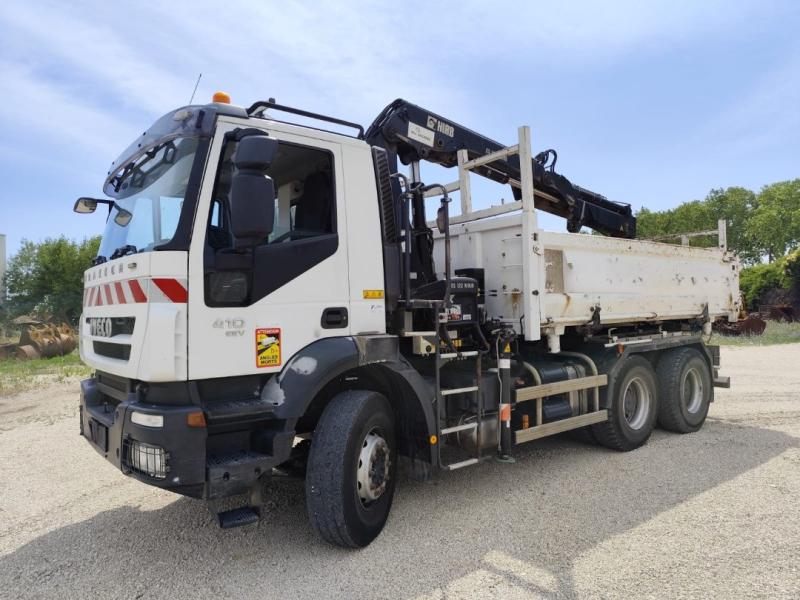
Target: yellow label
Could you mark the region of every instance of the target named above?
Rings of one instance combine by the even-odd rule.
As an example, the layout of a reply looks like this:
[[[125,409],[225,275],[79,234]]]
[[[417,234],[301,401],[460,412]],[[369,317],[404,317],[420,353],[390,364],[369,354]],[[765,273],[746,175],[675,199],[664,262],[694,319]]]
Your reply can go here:
[[[384,299],[384,290],[363,290],[363,299]]]
[[[260,328],[256,330],[256,366],[260,368],[263,367],[275,367],[281,365],[281,328]]]

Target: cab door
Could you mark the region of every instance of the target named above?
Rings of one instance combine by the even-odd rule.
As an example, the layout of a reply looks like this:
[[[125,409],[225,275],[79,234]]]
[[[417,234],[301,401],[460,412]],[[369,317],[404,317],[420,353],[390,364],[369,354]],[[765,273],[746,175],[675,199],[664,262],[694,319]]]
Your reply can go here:
[[[252,129],[252,124],[243,125],[220,120],[213,142],[197,213],[189,260],[189,312],[188,345],[189,379],[203,379],[280,371],[297,351],[319,338],[350,335],[350,295],[348,274],[346,216],[340,146],[333,142],[266,127],[262,130],[280,143],[267,173],[273,180],[276,193],[273,232],[250,252],[236,252],[229,227],[229,195],[237,130]]]

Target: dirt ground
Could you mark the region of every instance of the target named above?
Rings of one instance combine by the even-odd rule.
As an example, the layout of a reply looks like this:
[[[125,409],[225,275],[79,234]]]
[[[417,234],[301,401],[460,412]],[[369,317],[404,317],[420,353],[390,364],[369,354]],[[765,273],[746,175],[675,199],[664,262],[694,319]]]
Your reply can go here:
[[[800,587],[800,344],[722,349],[723,373],[732,377],[732,389],[719,391],[704,429],[685,436],[656,431],[647,446],[626,455],[561,437],[522,447],[515,465],[490,463],[444,475],[430,483],[402,482],[386,529],[370,547],[356,552],[333,548],[317,540],[305,517],[303,484],[285,480],[272,483],[267,517],[257,525],[222,532],[201,501],[183,498],[128,479],[101,458],[78,434],[77,383],[62,384],[14,397],[0,397],[0,597],[75,598],[235,597],[250,598],[556,598],[731,597],[798,598]]]

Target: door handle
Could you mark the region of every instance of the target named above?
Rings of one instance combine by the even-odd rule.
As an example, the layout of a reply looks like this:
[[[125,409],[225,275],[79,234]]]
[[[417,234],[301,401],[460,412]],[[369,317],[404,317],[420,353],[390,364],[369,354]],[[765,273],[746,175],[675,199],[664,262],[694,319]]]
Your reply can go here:
[[[348,323],[348,312],[346,307],[330,307],[325,309],[322,314],[321,323],[322,328],[328,329],[341,328],[347,327]]]

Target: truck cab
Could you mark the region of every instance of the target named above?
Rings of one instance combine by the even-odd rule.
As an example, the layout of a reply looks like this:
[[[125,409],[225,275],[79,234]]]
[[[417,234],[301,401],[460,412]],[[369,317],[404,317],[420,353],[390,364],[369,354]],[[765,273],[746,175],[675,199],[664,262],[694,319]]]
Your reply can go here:
[[[290,458],[296,422],[304,411],[274,382],[272,396],[264,391],[264,383],[288,368],[289,377],[303,377],[313,388],[314,371],[358,356],[351,336],[379,338],[386,330],[382,244],[376,176],[370,146],[349,136],[248,116],[243,109],[224,104],[180,108],[164,116],[112,164],[104,189],[112,200],[96,264],[85,272],[84,308],[80,328],[80,357],[97,372],[82,384],[82,431],[106,457],[134,478],[190,495],[211,498],[250,488],[258,476]],[[272,231],[254,236],[244,244],[234,236],[231,194],[243,165],[236,165],[237,150],[244,142],[266,138],[274,147],[270,161],[255,176],[272,184],[262,200],[274,203]],[[321,356],[292,357],[316,342]],[[206,465],[213,456],[224,466],[215,470]],[[240,473],[234,475],[227,461],[235,461]]]

